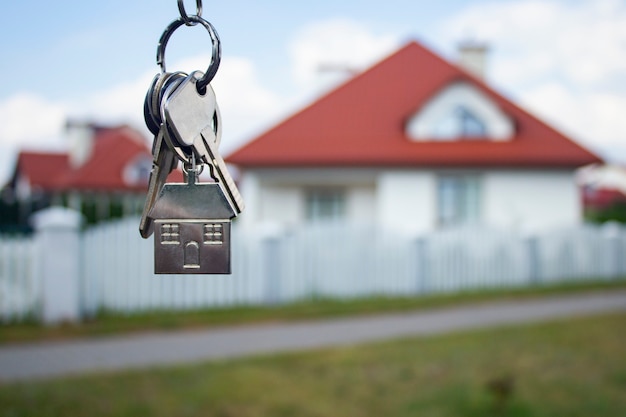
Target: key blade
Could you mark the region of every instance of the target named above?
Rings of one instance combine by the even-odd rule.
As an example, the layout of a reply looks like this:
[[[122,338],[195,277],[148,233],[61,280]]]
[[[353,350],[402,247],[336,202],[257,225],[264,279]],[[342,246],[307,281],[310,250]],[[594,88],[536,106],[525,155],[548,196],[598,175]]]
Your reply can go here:
[[[223,159],[211,139],[207,140],[204,139],[204,134],[201,134],[193,145],[196,154],[205,162],[211,165],[219,183],[223,190],[236,216],[244,210],[245,206],[243,199],[236,185],[229,172]],[[209,135],[214,134],[211,130]]]
[[[196,86],[198,79],[202,77],[202,73],[198,71],[192,73],[173,89],[166,100],[162,103],[163,120],[167,120],[170,127],[177,140],[181,146],[191,146],[201,132],[213,126],[217,104],[214,92],[210,86],[207,86],[206,91],[204,95],[199,94]],[[219,142],[219,137],[215,139]]]
[[[152,169],[150,174],[148,190],[140,223],[139,229],[141,236],[145,239],[149,237],[153,232],[154,227],[153,220],[150,214],[158,196],[166,181],[167,177],[173,170],[176,166],[177,161],[175,156],[164,141],[164,126],[162,125],[154,141],[153,148],[153,153],[154,157]]]

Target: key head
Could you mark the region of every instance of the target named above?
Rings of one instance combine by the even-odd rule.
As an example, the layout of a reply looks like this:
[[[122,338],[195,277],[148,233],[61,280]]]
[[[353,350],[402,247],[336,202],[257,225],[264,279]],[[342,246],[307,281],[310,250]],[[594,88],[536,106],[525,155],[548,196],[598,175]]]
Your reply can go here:
[[[168,88],[161,104],[163,121],[167,124],[173,136],[181,147],[191,147],[200,135],[211,141],[218,147],[221,137],[221,123],[215,93],[209,84],[202,95],[198,91],[197,84],[204,74],[200,70],[192,73],[179,83]]]
[[[154,115],[151,110],[152,99],[155,93],[157,83],[161,74],[157,74],[153,80],[146,94],[144,101],[143,114],[144,112],[144,118],[146,125],[152,134],[157,135],[159,129],[160,121],[157,121]]]
[[[162,116],[168,132],[166,139],[171,140],[176,150],[180,150],[190,157],[195,156],[199,161],[210,165],[213,178],[217,181],[223,191],[236,215],[242,212],[244,206],[243,201],[218,151],[218,147],[221,136],[221,122],[220,115],[214,92],[209,84],[203,94],[199,92],[197,86],[198,81],[202,76],[202,72],[194,72],[179,84],[171,87],[166,92],[162,105]]]
[[[155,76],[147,92],[144,102],[144,119],[149,130],[156,136],[160,129],[162,123],[161,110],[161,103],[163,99],[165,91],[170,86],[178,83],[188,76],[187,74],[180,72],[176,72],[174,73],[160,73]]]

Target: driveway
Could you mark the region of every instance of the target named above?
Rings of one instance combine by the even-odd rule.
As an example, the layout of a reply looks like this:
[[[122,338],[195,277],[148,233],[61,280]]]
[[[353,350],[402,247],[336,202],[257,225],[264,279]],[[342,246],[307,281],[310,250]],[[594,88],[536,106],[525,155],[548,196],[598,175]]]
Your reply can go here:
[[[202,330],[150,333],[103,338],[41,343],[15,344],[0,347],[0,382],[51,378],[93,372],[171,365],[318,348],[346,345],[413,336],[424,336],[510,324],[546,321],[561,318],[626,310],[626,291],[609,292],[539,298],[533,300],[484,303],[460,307],[444,308],[405,313],[306,322],[215,328]]]

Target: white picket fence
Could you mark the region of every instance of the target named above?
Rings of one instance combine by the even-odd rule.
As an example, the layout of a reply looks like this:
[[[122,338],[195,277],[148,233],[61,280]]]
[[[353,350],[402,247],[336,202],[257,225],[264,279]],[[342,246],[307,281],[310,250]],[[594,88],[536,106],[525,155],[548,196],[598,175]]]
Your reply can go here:
[[[35,269],[35,248],[32,237],[4,237],[0,236],[0,321],[21,320],[35,314],[41,301],[41,287]]]
[[[153,241],[140,239],[137,218],[128,219],[91,228],[81,233],[81,253],[75,255],[81,266],[79,299],[82,315],[91,315],[101,309],[122,312],[131,312],[162,309],[193,309],[240,305],[278,304],[313,297],[332,297],[349,298],[373,295],[416,295],[428,293],[508,286],[519,286],[577,280],[610,280],[626,278],[626,228],[617,225],[579,227],[567,230],[554,230],[538,236],[528,237],[516,233],[481,229],[463,229],[443,231],[412,238],[389,235],[371,228],[317,226],[271,235],[242,230],[234,225],[232,240],[232,275],[222,276],[189,275],[179,276],[153,274]],[[36,270],[33,239],[0,238],[0,317],[6,321],[37,314],[43,297]]]

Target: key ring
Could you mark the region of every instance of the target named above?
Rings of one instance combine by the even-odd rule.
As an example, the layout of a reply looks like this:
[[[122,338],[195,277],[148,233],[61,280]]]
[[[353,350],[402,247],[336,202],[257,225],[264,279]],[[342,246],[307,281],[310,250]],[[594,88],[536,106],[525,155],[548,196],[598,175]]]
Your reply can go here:
[[[206,72],[196,83],[199,94],[204,94],[206,87],[214,77],[219,67],[221,59],[221,43],[218,35],[212,24],[198,15],[187,16],[187,20],[191,22],[190,27],[199,23],[207,29],[211,38],[212,46],[212,56],[210,64]],[[181,17],[170,24],[165,30],[160,38],[157,50],[157,64],[160,66],[162,74],[166,72],[165,57],[165,52],[167,43],[174,31],[183,25],[187,24],[183,18]]]
[[[194,173],[196,178],[200,176],[204,170],[204,165],[197,165],[196,156],[193,152],[192,153],[188,160],[183,161],[183,172],[187,175]]]
[[[194,26],[199,22],[193,22],[188,16],[184,5],[183,0],[178,0],[178,6],[181,17],[187,26]],[[196,17],[201,17],[202,13],[202,0],[196,0]]]

